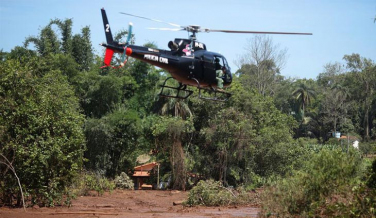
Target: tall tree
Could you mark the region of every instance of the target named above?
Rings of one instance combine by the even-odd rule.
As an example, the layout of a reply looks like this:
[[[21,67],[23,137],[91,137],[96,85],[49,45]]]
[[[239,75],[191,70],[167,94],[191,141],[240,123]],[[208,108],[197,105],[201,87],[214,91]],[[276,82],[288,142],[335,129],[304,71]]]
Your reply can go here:
[[[357,83],[360,90],[357,91],[357,97],[362,103],[362,110],[364,111],[363,118],[363,127],[364,131],[363,135],[366,140],[370,139],[370,127],[372,123],[371,117],[374,117],[370,114],[371,112],[372,104],[376,87],[376,66],[374,62],[370,59],[362,57],[358,54],[354,54],[350,55],[345,55],[343,59],[347,62],[347,67],[352,73],[356,75],[354,83]]]
[[[69,56],[73,56],[75,60],[79,65],[80,70],[88,71],[93,62],[94,58],[93,50],[90,39],[90,31],[89,27],[85,27],[81,29],[81,34],[75,34],[73,37],[72,28],[72,20],[67,18],[64,22],[58,19],[54,19],[45,27],[42,30],[38,37],[33,37],[31,36],[27,38],[24,43],[24,47],[27,47],[32,42],[35,46],[39,55],[45,56],[49,54],[55,54],[62,53]],[[58,34],[53,30],[52,25],[55,24],[60,28],[61,39],[59,39]]]
[[[35,46],[39,55],[45,56],[52,53],[52,54],[56,54],[60,52],[60,43],[58,38],[56,34],[51,27],[51,26],[48,25],[41,30],[39,37],[33,37],[31,36],[27,38],[26,39],[24,43],[24,47],[27,47],[32,42]]]
[[[67,54],[71,54],[72,52],[72,26],[73,24],[72,19],[67,19],[63,21],[62,21],[59,19],[55,19],[50,21],[49,26],[56,24],[59,28],[61,32],[61,49],[63,53]]]
[[[87,26],[83,28],[82,27],[81,34],[77,34],[73,36],[72,41],[72,55],[80,66],[80,69],[84,71],[88,71],[90,68],[94,58],[92,46],[90,38],[90,30]]]
[[[72,88],[58,69],[51,70],[41,73],[33,66],[48,65],[43,57],[30,59],[23,67],[17,60],[9,60],[0,63],[1,74],[0,79],[0,139],[1,143],[0,152],[9,160],[16,169],[21,182],[33,202],[44,205],[53,205],[56,199],[62,195],[82,167],[84,146],[85,141],[82,129],[84,118],[80,113],[78,100],[74,95]],[[2,202],[13,202],[18,191],[13,178],[5,173],[0,184],[1,193],[8,193],[0,197]],[[7,168],[0,166],[1,173],[7,172]]]
[[[321,104],[321,112],[323,115],[323,120],[324,124],[329,124],[333,127],[331,129],[333,133],[336,133],[338,128],[338,124],[344,124],[347,117],[348,105],[349,107],[348,100],[349,94],[348,89],[344,87],[337,83],[332,85],[331,89],[326,89],[324,93],[324,98]]]
[[[324,72],[320,73],[317,78],[318,85],[319,85],[323,88],[331,88],[334,84],[338,84],[342,81],[339,81],[340,77],[338,76],[344,73],[344,70],[341,63],[337,62],[334,63],[329,63],[324,66]]]
[[[171,149],[172,149],[171,155],[173,175],[173,187],[179,189],[185,190],[186,176],[185,156],[183,147],[182,136],[185,132],[185,125],[176,125],[174,122],[171,127],[167,128],[174,131],[173,132],[171,139],[173,142]],[[176,119],[181,119],[181,121],[188,119],[192,117],[192,113],[188,105],[184,100],[175,98],[167,98],[169,99],[164,99],[165,101],[160,111],[162,115],[166,116],[167,115],[172,115]],[[176,128],[180,126],[182,128]]]
[[[264,96],[267,95],[274,95],[274,85],[278,80],[280,75],[280,71],[285,64],[287,50],[285,49],[280,50],[278,45],[274,45],[271,37],[263,35],[257,35],[250,39],[245,49],[246,53],[242,56],[238,62],[240,69],[238,73],[242,78],[242,83],[246,87],[255,88],[258,92]]]
[[[142,149],[139,142],[142,138],[141,131],[141,121],[136,111],[130,110],[123,107],[119,107],[112,112],[98,119],[92,118],[87,119],[85,126],[85,132],[87,140],[87,152],[85,152],[85,157],[89,160],[86,165],[89,169],[104,172],[105,175],[112,177],[121,173],[122,172],[130,170],[134,167],[135,160],[137,156],[137,151]]]
[[[302,115],[302,122],[303,122],[305,115],[306,108],[312,101],[312,99],[316,97],[316,93],[311,84],[306,80],[300,80],[295,83],[296,87],[292,93],[298,103],[299,107],[299,113],[303,114]]]

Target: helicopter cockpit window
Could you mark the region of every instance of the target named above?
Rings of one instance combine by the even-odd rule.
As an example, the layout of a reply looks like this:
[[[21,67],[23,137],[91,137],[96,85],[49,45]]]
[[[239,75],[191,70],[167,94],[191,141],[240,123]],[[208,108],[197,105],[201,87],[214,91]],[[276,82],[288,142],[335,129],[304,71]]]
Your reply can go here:
[[[223,76],[224,81],[226,82],[230,82],[232,79],[231,71],[226,59],[223,57],[219,56],[215,56],[214,58],[215,70],[222,70]]]
[[[229,66],[226,59],[224,57],[223,61],[224,59],[224,64],[226,67],[230,67]]]
[[[217,66],[220,66],[222,68],[223,66],[227,66],[227,64],[226,60],[222,57],[217,56],[215,57],[214,58],[214,62],[217,68]]]
[[[223,65],[223,64],[220,58],[216,57],[214,59],[215,70],[221,70],[221,69]]]

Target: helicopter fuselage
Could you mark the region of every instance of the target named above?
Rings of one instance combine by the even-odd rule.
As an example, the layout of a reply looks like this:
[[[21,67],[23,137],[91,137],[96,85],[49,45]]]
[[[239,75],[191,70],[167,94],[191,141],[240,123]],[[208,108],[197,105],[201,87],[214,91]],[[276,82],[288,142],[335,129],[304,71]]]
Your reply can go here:
[[[214,62],[219,60],[220,70],[222,70],[224,74],[222,78],[224,87],[230,86],[232,79],[231,70],[224,56],[214,52],[210,52],[206,50],[206,46],[202,43],[195,41],[193,43],[188,39],[175,39],[175,42],[178,48],[174,50],[170,50],[155,49],[141,46],[131,45],[127,45],[127,55],[134,58],[161,68],[169,72],[174,79],[183,84],[192,86],[209,87],[216,87],[217,83],[216,70],[218,70],[218,63]],[[193,49],[188,48],[193,46]]]

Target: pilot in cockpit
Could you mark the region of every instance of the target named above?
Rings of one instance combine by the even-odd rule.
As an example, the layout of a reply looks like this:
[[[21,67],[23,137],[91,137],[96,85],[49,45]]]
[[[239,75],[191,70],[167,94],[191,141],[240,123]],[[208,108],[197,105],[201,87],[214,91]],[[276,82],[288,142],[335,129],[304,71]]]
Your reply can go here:
[[[222,89],[223,87],[223,81],[222,76],[223,78],[223,72],[221,64],[218,62],[220,62],[219,58],[215,58],[215,66],[216,76],[217,84],[217,88]]]

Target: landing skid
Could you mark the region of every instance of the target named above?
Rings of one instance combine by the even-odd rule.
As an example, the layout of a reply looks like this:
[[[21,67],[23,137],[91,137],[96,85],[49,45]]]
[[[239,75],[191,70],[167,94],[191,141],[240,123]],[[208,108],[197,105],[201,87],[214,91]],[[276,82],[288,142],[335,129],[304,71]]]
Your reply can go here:
[[[216,89],[211,87],[210,89],[204,88],[201,87],[199,82],[197,79],[193,78],[191,79],[195,80],[198,86],[197,87],[199,90],[199,97],[200,99],[216,101],[220,101],[224,102],[228,100],[231,96],[231,93],[225,92],[224,90]],[[209,93],[209,96],[203,96],[201,91],[203,90],[208,93]]]
[[[231,93],[226,92],[222,90],[214,89],[202,89],[205,91],[210,94],[208,95],[210,96],[203,96],[201,93],[202,88],[200,88],[199,91],[199,98],[207,100],[218,101],[224,102],[228,100],[231,96]]]
[[[187,89],[187,85],[182,84],[180,83],[178,87],[167,86],[166,84],[167,80],[168,80],[174,77],[168,77],[161,86],[162,88],[160,93],[159,96],[163,97],[176,98],[181,99],[185,99],[192,95],[193,91]],[[166,94],[166,90],[176,90],[177,91],[175,95],[168,93],[168,91]]]
[[[187,89],[187,85],[181,83],[180,82],[178,87],[167,86],[166,84],[167,80],[168,80],[174,77],[168,77],[161,86],[161,91],[158,96],[165,97],[183,99],[187,99],[189,96],[193,94],[192,90]],[[221,101],[223,102],[228,100],[231,96],[231,94],[223,90],[211,88],[210,89],[206,88],[202,88],[198,80],[194,78],[191,78],[197,83],[197,87],[199,90],[199,96],[198,96],[200,99],[216,101]],[[177,90],[176,94],[170,94],[168,90]],[[202,90],[206,93],[208,93],[208,95],[206,95],[202,94]]]

